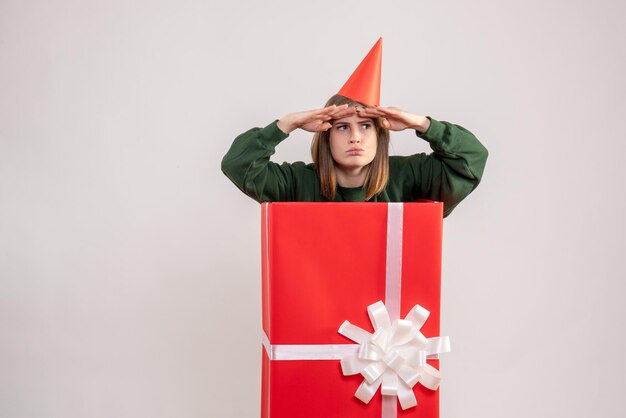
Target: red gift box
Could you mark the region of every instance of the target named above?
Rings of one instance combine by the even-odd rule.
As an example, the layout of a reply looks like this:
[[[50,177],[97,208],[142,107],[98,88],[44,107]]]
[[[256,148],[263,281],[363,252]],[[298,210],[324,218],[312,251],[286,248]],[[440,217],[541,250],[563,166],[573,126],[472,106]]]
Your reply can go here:
[[[366,308],[379,300],[385,303],[392,319],[406,317],[417,303],[429,311],[430,315],[420,331],[427,337],[439,336],[439,328],[442,225],[443,204],[439,202],[413,203],[263,203],[262,208],[262,297],[264,344],[262,366],[262,418],[341,418],[364,417],[379,418],[408,417],[435,418],[439,416],[439,391],[425,388],[419,383],[412,388],[419,405],[405,410],[396,405],[396,396],[382,396],[380,388],[368,404],[356,398],[355,393],[365,379],[360,375],[344,376],[339,359],[358,348],[353,341],[338,333],[338,329],[346,320],[367,331],[374,332]],[[315,354],[318,347],[330,347],[333,355]],[[428,364],[438,368],[438,360],[429,357]],[[289,350],[295,348],[297,355],[290,357]]]

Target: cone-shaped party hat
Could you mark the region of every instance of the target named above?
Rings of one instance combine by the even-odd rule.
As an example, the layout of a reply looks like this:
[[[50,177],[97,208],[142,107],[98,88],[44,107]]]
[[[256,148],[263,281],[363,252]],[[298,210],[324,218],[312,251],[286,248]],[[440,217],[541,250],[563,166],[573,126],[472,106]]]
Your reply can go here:
[[[338,93],[351,99],[371,106],[375,106],[380,105],[380,91],[381,77],[382,55],[382,36],[372,48],[347,81],[343,86]]]

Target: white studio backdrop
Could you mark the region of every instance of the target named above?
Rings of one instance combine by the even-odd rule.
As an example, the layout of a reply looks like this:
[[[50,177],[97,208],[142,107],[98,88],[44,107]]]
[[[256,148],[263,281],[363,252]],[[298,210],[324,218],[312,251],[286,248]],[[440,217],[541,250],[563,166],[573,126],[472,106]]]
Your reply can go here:
[[[0,0],[0,417],[257,417],[260,397],[260,208],[220,173],[220,160],[236,135],[254,126],[263,126],[286,113],[318,107],[340,87],[379,36],[384,36],[382,102],[465,126],[477,135],[491,152],[482,184],[444,223],[442,334],[451,336],[454,350],[442,360],[441,417],[617,417],[620,413],[624,356],[624,281],[625,143],[620,125],[626,114],[626,29],[622,22],[626,7],[620,0],[578,1],[325,1],[154,1]],[[278,149],[275,161],[309,160],[310,134],[295,131]],[[412,133],[392,134],[393,154],[429,151]]]

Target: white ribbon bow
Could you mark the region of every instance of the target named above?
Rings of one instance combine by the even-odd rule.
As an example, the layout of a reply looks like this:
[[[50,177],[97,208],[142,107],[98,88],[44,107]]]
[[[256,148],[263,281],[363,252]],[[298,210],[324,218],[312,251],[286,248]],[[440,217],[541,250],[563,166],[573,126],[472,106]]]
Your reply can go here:
[[[381,300],[367,307],[370,320],[375,332],[371,333],[346,321],[341,325],[338,332],[360,345],[358,353],[344,357],[341,361],[343,375],[361,374],[365,379],[355,393],[355,397],[368,404],[380,386],[382,396],[397,396],[403,410],[418,405],[412,388],[418,382],[428,389],[436,390],[441,380],[439,371],[426,362],[426,358],[438,358],[438,354],[451,351],[449,337],[427,338],[419,331],[429,316],[429,311],[419,305],[413,307],[404,320],[396,319],[391,323],[387,309]]]

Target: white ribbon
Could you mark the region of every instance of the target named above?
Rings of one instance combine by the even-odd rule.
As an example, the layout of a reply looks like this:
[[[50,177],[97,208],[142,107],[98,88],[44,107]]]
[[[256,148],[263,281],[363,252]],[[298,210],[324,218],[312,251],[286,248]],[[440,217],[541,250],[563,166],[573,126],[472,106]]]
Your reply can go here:
[[[274,344],[270,344],[267,334],[263,331],[262,339],[263,345],[270,360],[340,360],[347,356],[353,355],[357,353],[359,349],[359,345],[355,344],[338,344],[316,345],[312,344],[292,345],[283,344],[279,345]]]
[[[380,386],[382,396],[397,396],[403,410],[418,405],[412,389],[418,382],[429,389],[436,390],[441,379],[439,371],[425,362],[427,358],[437,358],[438,354],[450,351],[449,337],[426,338],[420,331],[429,315],[428,311],[419,305],[415,305],[404,319],[397,319],[391,322],[388,311],[381,300],[367,307],[370,320],[375,333],[368,332],[346,320],[340,327],[338,332],[359,344],[358,352],[340,359],[343,375],[361,374],[365,378],[354,395],[363,402],[368,404]]]
[[[430,315],[428,311],[419,305],[415,305],[404,319],[399,319],[401,291],[403,203],[388,203],[386,279],[386,288],[385,299],[387,306],[380,301],[368,306],[367,310],[374,329],[373,334],[345,320],[339,329],[340,333],[358,344],[308,345],[271,345],[268,336],[263,332],[263,344],[270,360],[341,360],[342,371],[344,375],[361,374],[365,379],[355,393],[355,397],[366,403],[370,402],[380,386],[383,398],[381,418],[395,418],[397,414],[395,396],[399,400],[403,410],[418,405],[412,388],[418,382],[429,389],[436,390],[441,379],[439,371],[425,362],[429,359],[437,359],[439,354],[451,351],[448,337],[427,338],[419,331]]]
[[[388,210],[387,228],[386,277],[385,301],[391,321],[400,317],[401,288],[402,278],[402,252],[403,230],[403,203],[388,203]]]

